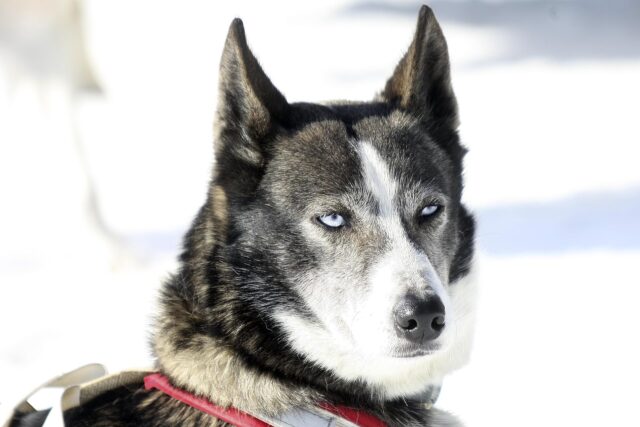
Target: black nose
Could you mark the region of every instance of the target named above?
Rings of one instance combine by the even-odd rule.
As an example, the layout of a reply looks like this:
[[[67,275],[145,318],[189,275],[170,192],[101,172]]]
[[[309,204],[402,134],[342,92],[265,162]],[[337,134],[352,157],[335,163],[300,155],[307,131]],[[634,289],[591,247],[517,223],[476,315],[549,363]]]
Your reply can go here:
[[[395,306],[394,315],[397,330],[400,335],[413,342],[421,344],[436,339],[441,333],[445,326],[445,308],[440,298],[436,296],[429,296],[425,298],[420,298],[413,296],[408,296],[402,300]]]

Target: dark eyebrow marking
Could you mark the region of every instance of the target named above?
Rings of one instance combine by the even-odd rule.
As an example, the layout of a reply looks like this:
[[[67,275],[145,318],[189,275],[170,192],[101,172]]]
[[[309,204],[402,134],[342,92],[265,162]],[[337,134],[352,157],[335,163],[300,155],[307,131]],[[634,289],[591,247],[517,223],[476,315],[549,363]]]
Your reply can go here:
[[[345,126],[346,131],[349,138],[356,140],[358,139],[358,135],[356,131],[353,126],[353,122],[344,120],[343,122]]]

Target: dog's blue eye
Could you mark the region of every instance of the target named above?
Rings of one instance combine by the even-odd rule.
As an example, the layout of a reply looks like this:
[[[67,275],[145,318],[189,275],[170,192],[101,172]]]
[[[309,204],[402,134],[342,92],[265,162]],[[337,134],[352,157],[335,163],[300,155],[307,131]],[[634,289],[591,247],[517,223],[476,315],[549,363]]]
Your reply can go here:
[[[436,213],[439,210],[440,206],[438,205],[426,205],[422,210],[420,215],[423,217],[427,217],[432,215]]]
[[[346,222],[344,218],[340,215],[336,213],[329,214],[318,217],[318,221],[319,221],[324,225],[331,228],[338,228],[344,226]]]

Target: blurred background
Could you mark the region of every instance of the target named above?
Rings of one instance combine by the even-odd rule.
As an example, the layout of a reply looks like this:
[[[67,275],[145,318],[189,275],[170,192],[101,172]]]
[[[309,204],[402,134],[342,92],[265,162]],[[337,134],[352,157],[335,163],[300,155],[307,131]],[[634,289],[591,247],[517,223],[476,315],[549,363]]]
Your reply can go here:
[[[216,103],[217,67],[228,26],[233,17],[243,17],[250,46],[271,78],[291,102],[342,99],[368,100],[381,88],[411,40],[420,2],[347,0],[256,2],[117,0],[0,0],[0,415],[46,378],[89,362],[104,362],[112,371],[152,364],[147,342],[157,290],[164,277],[175,268],[181,238],[204,198],[212,163],[212,125]],[[470,365],[447,379],[438,405],[460,416],[470,426],[639,426],[640,337],[640,166],[640,2],[633,0],[525,0],[515,1],[430,1],[449,42],[454,87],[460,104],[462,140],[471,149],[466,160],[466,201],[480,219],[478,236],[481,297],[475,351]]]

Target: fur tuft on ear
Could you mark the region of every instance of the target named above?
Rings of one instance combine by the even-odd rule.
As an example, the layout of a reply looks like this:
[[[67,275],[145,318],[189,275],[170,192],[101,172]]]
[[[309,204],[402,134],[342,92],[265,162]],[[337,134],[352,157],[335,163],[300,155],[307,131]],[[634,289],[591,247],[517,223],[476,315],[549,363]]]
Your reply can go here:
[[[407,52],[398,64],[392,76],[387,82],[385,88],[381,94],[382,99],[410,112],[420,119],[429,129],[435,132],[442,131],[455,131],[458,126],[457,104],[450,80],[450,67],[447,44],[440,27],[431,9],[426,6],[421,6],[414,38]]]
[[[260,146],[263,141],[281,121],[285,119],[288,109],[288,104],[285,98],[271,82],[248,47],[242,21],[236,17],[231,23],[221,59],[219,79],[219,94],[217,118],[219,150],[230,144],[238,145],[233,148],[237,153],[251,161],[257,161],[260,156]]]

